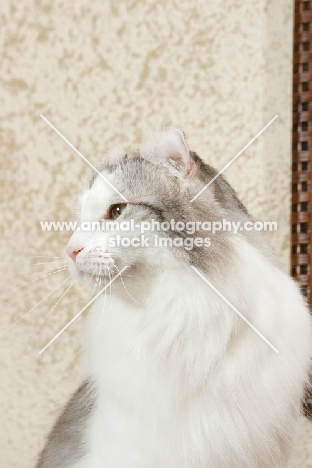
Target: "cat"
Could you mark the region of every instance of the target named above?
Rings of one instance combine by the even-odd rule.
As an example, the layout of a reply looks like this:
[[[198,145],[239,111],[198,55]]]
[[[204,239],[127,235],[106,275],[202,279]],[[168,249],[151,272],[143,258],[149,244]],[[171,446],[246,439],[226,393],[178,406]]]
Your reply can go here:
[[[152,144],[129,155],[121,152],[105,163],[80,198],[79,213],[81,222],[112,220],[119,223],[135,219],[135,229],[128,232],[101,230],[76,230],[67,247],[70,271],[75,278],[88,282],[93,274],[107,282],[113,279],[110,298],[100,294],[88,319],[86,357],[89,373],[87,380],[71,399],[50,435],[36,468],[283,468],[291,465],[296,425],[309,372],[311,352],[311,322],[308,308],[295,282],[281,270],[262,233],[252,230],[207,232],[200,223],[193,234],[178,230],[148,231],[149,246],[124,247],[116,243],[116,238],[141,239],[143,223],[187,222],[209,221],[252,222],[252,218],[225,179],[188,148],[183,132],[173,128],[161,133]],[[180,240],[165,247],[157,245],[159,237]],[[188,238],[207,240],[194,242],[191,249],[185,247]],[[197,195],[214,178],[214,182]],[[244,321],[242,315],[254,328]]]

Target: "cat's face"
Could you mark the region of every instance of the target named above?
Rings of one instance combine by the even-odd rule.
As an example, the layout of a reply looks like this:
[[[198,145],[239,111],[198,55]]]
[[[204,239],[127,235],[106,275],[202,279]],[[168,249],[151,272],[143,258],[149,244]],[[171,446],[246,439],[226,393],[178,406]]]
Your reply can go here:
[[[105,166],[101,173],[104,177],[98,175],[92,179],[90,186],[81,196],[79,209],[81,228],[74,233],[67,246],[67,252],[69,256],[69,269],[73,276],[80,279],[90,279],[90,276],[114,276],[126,265],[143,273],[154,272],[158,269],[169,268],[175,269],[186,263],[198,263],[200,257],[206,258],[208,246],[194,246],[190,249],[190,238],[194,238],[198,233],[189,234],[189,232],[172,230],[171,226],[167,231],[149,228],[148,224],[153,220],[159,223],[175,221],[189,222],[199,221],[204,216],[213,219],[218,214],[218,205],[207,190],[205,201],[209,200],[209,212],[203,213],[202,202],[190,203],[191,198],[198,192],[203,185],[198,168],[186,145],[182,132],[174,129],[163,134],[156,143],[154,147],[146,152],[129,157],[121,155],[118,161]],[[183,245],[179,242],[168,244],[159,240],[160,237],[164,239],[182,237]],[[109,229],[103,224],[97,223],[112,221],[115,225],[111,224]],[[120,194],[116,193],[114,186]]]

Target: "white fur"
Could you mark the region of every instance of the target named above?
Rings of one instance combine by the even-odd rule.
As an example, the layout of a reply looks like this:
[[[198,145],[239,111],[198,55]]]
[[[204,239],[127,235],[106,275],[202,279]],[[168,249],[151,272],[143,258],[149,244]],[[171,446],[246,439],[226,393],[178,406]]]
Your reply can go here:
[[[308,311],[295,283],[243,239],[233,237],[232,241],[239,260],[226,277],[215,281],[214,285],[280,351],[278,355],[237,316],[233,310],[188,266],[174,267],[158,272],[151,282],[149,277],[140,278],[140,305],[131,300],[128,295],[113,294],[110,305],[103,307],[104,298],[100,297],[89,322],[88,333],[89,342],[88,363],[99,390],[98,405],[89,423],[86,440],[89,455],[74,468],[199,468],[286,467],[291,459],[292,444],[303,386],[307,376],[311,346],[310,320]]]
[[[89,319],[87,334],[87,365],[98,391],[97,403],[85,433],[86,457],[73,467],[75,468],[286,468],[291,461],[293,438],[310,364],[311,346],[311,323],[308,309],[294,282],[274,265],[239,233],[228,237],[233,253],[227,271],[221,270],[218,277],[208,279],[233,306],[240,312],[279,350],[278,355],[191,268],[185,260],[179,260],[170,249],[114,249],[110,252],[117,268],[127,265],[142,265],[123,277],[127,290],[123,288],[120,278],[112,285],[113,292],[110,298],[100,296]],[[102,274],[107,261],[104,255],[108,248],[108,238],[116,233],[86,233],[76,232],[70,242],[75,249],[83,247],[75,264],[70,260],[71,272],[90,275],[97,266],[96,274]],[[93,186],[82,199],[81,220],[100,220],[109,205],[116,201],[116,195],[97,177]],[[185,161],[184,135],[172,132],[158,141],[159,152],[181,163],[187,176],[193,169]],[[113,184],[115,177],[105,174]],[[138,236],[137,231],[126,236]]]

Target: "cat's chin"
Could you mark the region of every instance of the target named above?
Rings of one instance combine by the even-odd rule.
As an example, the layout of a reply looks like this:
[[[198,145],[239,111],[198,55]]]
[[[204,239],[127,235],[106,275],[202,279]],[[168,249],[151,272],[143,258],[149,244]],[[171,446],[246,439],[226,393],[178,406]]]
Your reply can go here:
[[[92,285],[92,284],[97,282],[100,278],[108,278],[108,274],[96,275],[98,274],[92,274],[88,272],[80,271],[78,268],[70,270],[70,273],[73,279],[81,283],[84,283]]]
[[[68,268],[69,272],[73,279],[80,282],[88,283],[97,281],[100,278],[106,278],[111,279],[118,273],[118,269],[115,267],[114,262],[108,262],[96,268],[90,264],[90,266],[86,265],[78,265],[69,258],[68,264]]]
[[[71,276],[74,280],[82,282],[86,280],[86,276],[85,275],[82,271],[78,270],[74,263],[70,261],[68,263],[68,270]]]

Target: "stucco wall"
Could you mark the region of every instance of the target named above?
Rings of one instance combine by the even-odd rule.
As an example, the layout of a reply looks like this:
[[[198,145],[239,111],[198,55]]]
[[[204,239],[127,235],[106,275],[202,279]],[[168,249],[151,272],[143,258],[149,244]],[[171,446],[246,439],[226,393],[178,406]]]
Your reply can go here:
[[[179,126],[186,132],[191,149],[220,169],[277,113],[280,118],[226,171],[226,175],[256,220],[277,220],[279,231],[269,235],[270,241],[285,270],[289,269],[289,229],[291,129],[292,27],[292,0],[160,1],[112,1],[102,0],[69,2],[63,1],[8,1],[0,3],[1,27],[0,150],[1,204],[1,291],[0,396],[0,466],[4,468],[31,468],[46,435],[66,399],[80,381],[84,373],[80,355],[81,325],[72,327],[41,356],[37,353],[87,301],[90,294],[76,287],[69,291],[39,327],[66,288],[60,288],[42,301],[68,275],[63,270],[52,275],[52,267],[65,265],[64,248],[70,233],[42,233],[38,221],[57,219],[73,219],[74,198],[81,188],[83,179],[91,174],[88,167],[38,116],[43,113],[95,164],[101,161],[112,145],[133,147],[152,132],[168,124]],[[299,438],[297,446],[297,467],[309,467],[309,439],[307,435]],[[302,420],[302,430],[309,431],[309,423]],[[31,309],[29,314],[12,327],[12,325]]]

